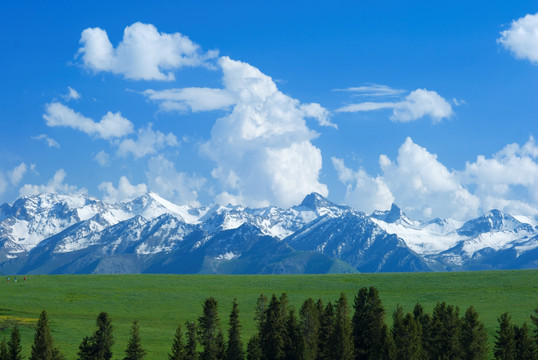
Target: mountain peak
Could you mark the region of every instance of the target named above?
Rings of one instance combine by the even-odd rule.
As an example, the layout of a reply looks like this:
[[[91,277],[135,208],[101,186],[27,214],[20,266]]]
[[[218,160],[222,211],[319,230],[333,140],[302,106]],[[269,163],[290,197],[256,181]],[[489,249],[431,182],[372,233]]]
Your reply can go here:
[[[312,192],[305,197],[301,203],[300,206],[309,208],[313,210],[316,210],[320,208],[332,207],[336,205],[328,200],[324,197],[318,193],[314,192]]]
[[[494,231],[505,231],[526,230],[531,231],[532,227],[531,225],[522,223],[512,216],[496,209],[494,209],[477,218],[467,221],[458,231],[459,235],[471,236],[475,236],[482,233]]]

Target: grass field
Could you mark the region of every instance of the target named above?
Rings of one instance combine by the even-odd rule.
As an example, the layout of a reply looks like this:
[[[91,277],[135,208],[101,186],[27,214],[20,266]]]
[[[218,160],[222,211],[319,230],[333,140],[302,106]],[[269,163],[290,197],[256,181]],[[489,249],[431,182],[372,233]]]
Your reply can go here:
[[[139,320],[143,345],[148,352],[147,360],[166,359],[177,325],[188,320],[196,320],[201,314],[202,302],[211,295],[218,300],[221,323],[225,332],[233,298],[238,299],[244,344],[254,331],[253,315],[256,300],[260,293],[268,295],[286,293],[297,310],[306,298],[323,299],[324,303],[336,300],[341,292],[345,292],[351,305],[356,292],[363,286],[377,286],[386,311],[388,324],[397,303],[401,304],[405,312],[411,311],[416,302],[420,302],[430,314],[437,301],[442,301],[459,306],[461,314],[470,305],[475,306],[488,330],[491,344],[497,327],[497,316],[509,310],[514,323],[529,322],[529,317],[538,304],[538,270],[518,271],[383,274],[242,276],[206,275],[77,275],[31,276],[24,283],[20,275],[18,283],[7,282],[5,276],[0,283],[0,333],[9,336],[11,324],[18,323],[21,327],[24,354],[29,354],[34,332],[33,327],[42,309],[47,310],[56,343],[68,359],[75,359],[79,344],[84,336],[92,334],[95,329],[95,320],[99,312],[106,311],[112,320],[116,342],[113,348],[115,358],[122,359],[129,334],[130,325],[135,318]]]

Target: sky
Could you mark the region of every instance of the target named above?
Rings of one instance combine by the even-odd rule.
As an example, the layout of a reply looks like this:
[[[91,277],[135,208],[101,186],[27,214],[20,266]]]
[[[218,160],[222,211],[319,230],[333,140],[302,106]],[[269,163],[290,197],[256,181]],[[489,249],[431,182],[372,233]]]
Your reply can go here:
[[[1,83],[0,90],[0,204],[43,192],[84,193],[110,202],[128,201],[150,190],[173,202],[192,206],[238,204],[251,207],[298,205],[308,193],[317,192],[336,203],[348,205],[362,211],[387,210],[394,202],[414,219],[451,218],[466,220],[493,209],[536,218],[538,214],[538,6],[535,1],[455,1],[438,4],[430,1],[265,1],[198,1],[139,1],[13,1],[4,3],[0,12]]]

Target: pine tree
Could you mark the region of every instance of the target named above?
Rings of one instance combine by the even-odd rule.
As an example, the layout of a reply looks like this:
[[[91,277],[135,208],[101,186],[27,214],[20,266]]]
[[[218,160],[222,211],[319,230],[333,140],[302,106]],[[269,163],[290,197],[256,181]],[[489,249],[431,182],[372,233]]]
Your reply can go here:
[[[522,327],[514,326],[514,337],[516,348],[516,358],[519,360],[534,360],[538,359],[538,355],[535,342],[533,338],[530,333],[529,328],[525,322]]]
[[[168,356],[169,360],[184,360],[185,346],[183,342],[183,337],[181,329],[181,325],[179,324],[176,330],[173,343],[172,346],[171,352]]]
[[[396,358],[404,360],[417,360],[425,358],[425,354],[422,348],[422,341],[420,337],[419,326],[414,317],[409,312],[404,316],[402,307],[398,305],[396,310],[393,315],[393,322],[392,335],[394,342],[396,353]]]
[[[337,302],[335,308],[335,323],[333,335],[331,336],[330,349],[333,359],[346,360],[350,360],[354,358],[354,351],[352,339],[352,330],[347,299],[346,294],[341,293],[340,297]]]
[[[320,316],[320,327],[318,343],[318,360],[332,360],[331,354],[330,347],[331,340],[334,332],[335,321],[334,308],[331,302],[328,302]]]
[[[217,338],[220,328],[219,328],[218,305],[216,298],[210,297],[203,303],[203,315],[198,320],[198,333],[201,345],[202,345],[202,351],[200,355],[201,360],[217,360],[219,351],[217,344]]]
[[[421,339],[422,346],[425,358],[429,358],[429,354],[430,354],[433,341],[432,338],[432,319],[430,314],[426,313],[422,305],[416,302],[413,312],[413,316],[419,327],[419,331]]]
[[[488,358],[487,333],[484,325],[478,318],[478,314],[472,306],[467,309],[461,323],[461,335],[462,355],[462,359],[467,360],[484,360]]]
[[[380,338],[381,350],[379,355],[379,359],[388,360],[396,360],[396,349],[392,335],[388,328],[386,324],[384,324],[381,333],[381,340]]]
[[[52,337],[50,328],[48,324],[48,319],[46,311],[43,310],[38,321],[35,335],[31,350],[31,354],[29,360],[59,360],[63,359],[63,355],[59,351],[54,345],[54,342]]]
[[[225,342],[223,333],[221,329],[219,329],[216,339],[216,359],[219,360],[224,360],[226,357],[226,344]]]
[[[381,333],[384,323],[384,309],[378,294],[378,290],[374,287],[367,288],[363,286],[355,297],[354,306],[355,311],[352,319],[353,335],[353,339],[355,351],[355,359],[360,360],[374,360],[379,359],[381,350]]]
[[[128,342],[125,354],[124,360],[141,360],[146,356],[146,352],[141,345],[141,341],[139,333],[139,329],[138,320],[134,320],[131,330],[130,338]]]
[[[4,336],[2,340],[0,342],[0,360],[6,360],[10,359],[7,357],[9,356],[8,349],[5,336]]]
[[[283,359],[285,354],[284,351],[286,331],[285,326],[285,317],[283,317],[283,309],[285,306],[281,304],[280,300],[273,294],[273,295],[265,313],[265,317],[264,326],[260,335],[260,340],[262,359],[267,360],[278,360]]]
[[[197,328],[195,322],[186,322],[187,334],[187,339],[185,349],[185,353],[184,360],[198,360],[197,345]]]
[[[93,360],[95,357],[95,351],[94,353],[95,348],[91,337],[85,336],[82,341],[80,345],[79,344],[78,360]]]
[[[535,343],[538,349],[538,304],[534,310],[535,316],[531,315],[531,320],[534,325],[534,335]]]
[[[459,316],[459,309],[451,305],[448,305],[444,302],[437,304],[434,309],[432,319],[430,355],[433,359],[447,359],[456,360],[461,358],[462,352],[460,340],[461,340],[461,322]]]
[[[254,320],[256,321],[257,325],[258,332],[261,333],[263,328],[264,328],[266,315],[267,305],[268,298],[263,294],[262,294],[258,297],[257,301]]]
[[[21,339],[19,330],[17,326],[15,326],[12,330],[9,342],[8,343],[8,353],[9,355],[8,359],[11,360],[22,360],[22,352]]]
[[[308,298],[303,304],[300,310],[300,324],[304,353],[304,360],[314,360],[317,358],[318,348],[318,343],[320,323],[320,316],[318,308],[314,303],[312,299]]]
[[[232,310],[230,314],[229,322],[228,343],[226,355],[226,360],[244,360],[245,354],[243,348],[243,344],[241,340],[241,326],[239,320],[239,313],[238,304],[235,298],[232,305]]]
[[[286,321],[286,334],[284,348],[284,360],[290,360],[303,359],[303,340],[301,334],[301,330],[299,324],[295,315],[294,309],[290,309]]]
[[[97,329],[93,336],[93,342],[95,350],[95,360],[110,360],[113,355],[112,351],[112,347],[114,343],[113,332],[113,328],[110,320],[106,312],[101,312],[98,316],[96,322]]]
[[[496,359],[505,360],[516,360],[516,351],[515,336],[514,327],[511,322],[511,316],[507,312],[498,317],[499,326],[499,330],[497,331],[495,345],[494,350],[494,354]]]
[[[247,346],[247,357],[246,355],[247,360],[261,360],[262,356],[262,352],[260,343],[260,339],[258,334],[254,334],[249,340]]]

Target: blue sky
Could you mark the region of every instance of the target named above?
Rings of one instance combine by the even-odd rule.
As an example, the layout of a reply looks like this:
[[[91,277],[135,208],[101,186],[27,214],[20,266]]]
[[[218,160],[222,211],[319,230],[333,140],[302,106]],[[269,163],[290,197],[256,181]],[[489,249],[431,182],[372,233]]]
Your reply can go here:
[[[250,206],[289,206],[299,203],[306,194],[316,190],[335,202],[351,205],[360,210],[387,209],[393,201],[416,218],[451,217],[466,219],[494,208],[532,217],[538,215],[538,148],[536,144],[538,104],[538,6],[534,1],[502,2],[451,2],[443,4],[418,1],[264,2],[177,1],[149,2],[62,1],[54,2],[23,1],[4,4],[0,16],[3,76],[0,91],[0,202],[11,202],[20,196],[49,191],[65,193],[82,192],[110,201],[124,201],[151,190],[174,202],[200,205],[235,203]]]

